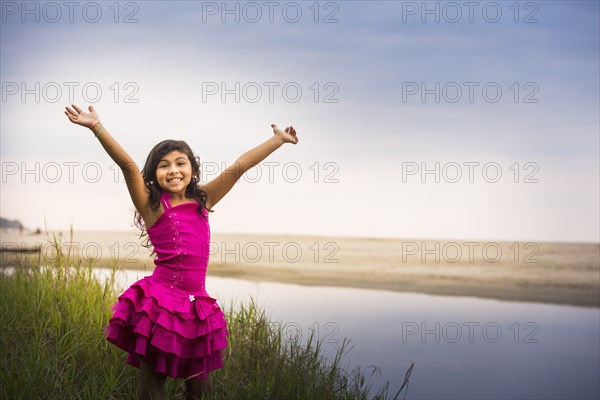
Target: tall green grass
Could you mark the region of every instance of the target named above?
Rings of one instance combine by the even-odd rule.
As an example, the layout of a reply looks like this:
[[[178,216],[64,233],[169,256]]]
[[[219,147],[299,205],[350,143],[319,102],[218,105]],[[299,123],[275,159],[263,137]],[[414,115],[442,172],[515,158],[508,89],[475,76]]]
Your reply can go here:
[[[113,263],[111,276],[101,284],[92,274],[93,263],[78,256],[70,247],[64,248],[60,237],[53,235],[49,238],[56,254],[52,265],[42,266],[26,263],[17,266],[11,274],[0,271],[0,344],[3,354],[0,358],[0,397],[8,399],[134,399],[139,378],[139,370],[125,364],[125,353],[108,342],[102,332],[111,315],[111,307],[117,297],[115,278],[118,266]],[[298,338],[284,336],[281,326],[270,321],[263,310],[251,300],[248,304],[231,305],[225,310],[230,330],[228,353],[224,361],[225,367],[213,372],[216,399],[366,399],[371,388],[364,374],[359,369],[349,373],[342,368],[340,362],[348,350],[348,342],[345,338],[333,361],[323,358],[322,342],[312,336],[304,342]],[[184,380],[169,379],[165,387],[165,398],[183,398]],[[387,399],[387,384],[377,392],[373,398]]]

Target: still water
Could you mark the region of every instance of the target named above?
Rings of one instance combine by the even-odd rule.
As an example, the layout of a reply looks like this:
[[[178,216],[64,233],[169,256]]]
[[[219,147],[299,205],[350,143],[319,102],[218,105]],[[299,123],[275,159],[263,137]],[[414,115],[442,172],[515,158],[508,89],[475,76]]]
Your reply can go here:
[[[207,276],[207,290],[227,310],[231,303],[248,302],[251,297],[264,308],[273,321],[279,321],[287,334],[298,334],[305,338],[312,332],[322,340],[325,354],[331,360],[345,337],[351,340],[352,349],[342,358],[342,365],[348,370],[360,366],[372,383],[372,394],[386,382],[390,382],[389,393],[396,394],[411,363],[415,363],[405,399],[600,399],[600,309],[518,302],[508,302],[466,297],[442,296],[348,288],[315,287],[269,282],[259,282]],[[118,277],[118,284],[123,288],[150,273],[141,271],[122,271]],[[109,270],[97,269],[99,278],[107,275]],[[373,375],[370,366],[380,367],[380,373]]]

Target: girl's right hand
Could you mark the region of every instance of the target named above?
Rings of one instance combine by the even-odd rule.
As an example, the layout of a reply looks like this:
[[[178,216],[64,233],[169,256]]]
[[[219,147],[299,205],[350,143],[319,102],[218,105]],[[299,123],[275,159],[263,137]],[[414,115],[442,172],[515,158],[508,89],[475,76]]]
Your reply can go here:
[[[65,113],[71,122],[81,125],[85,127],[90,128],[95,122],[99,121],[99,117],[91,104],[88,108],[90,112],[89,113],[85,112],[78,107],[74,104],[71,105],[75,110],[74,112],[70,107],[65,107],[66,109]]]

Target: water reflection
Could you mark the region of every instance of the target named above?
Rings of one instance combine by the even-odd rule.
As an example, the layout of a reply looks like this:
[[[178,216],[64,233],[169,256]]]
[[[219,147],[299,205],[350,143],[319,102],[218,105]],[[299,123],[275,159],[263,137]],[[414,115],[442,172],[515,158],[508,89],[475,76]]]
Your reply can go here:
[[[377,365],[383,374],[372,379],[374,389],[388,381],[392,383],[392,393],[398,388],[411,361],[415,362],[407,397],[411,399],[590,399],[599,397],[600,355],[600,313],[598,309],[531,303],[499,301],[466,297],[453,297],[346,288],[314,287],[268,282],[257,282],[207,276],[207,290],[226,310],[232,302],[247,302],[251,296],[265,308],[273,321],[281,321],[289,333],[295,332],[307,337],[313,330],[323,341],[325,354],[332,357],[345,336],[350,338],[354,347],[344,358],[346,367]],[[124,288],[149,273],[140,271],[124,271],[118,276],[120,288]],[[98,269],[100,279],[108,274],[108,270]]]

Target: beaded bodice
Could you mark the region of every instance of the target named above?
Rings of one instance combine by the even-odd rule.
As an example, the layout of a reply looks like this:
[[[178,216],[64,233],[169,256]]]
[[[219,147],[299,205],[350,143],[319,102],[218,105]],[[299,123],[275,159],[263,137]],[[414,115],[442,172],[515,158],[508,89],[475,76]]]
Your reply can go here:
[[[156,267],[154,274],[160,276],[162,282],[169,282],[169,288],[177,292],[196,293],[201,294],[206,293],[205,288],[206,269],[208,265],[210,248],[210,228],[207,210],[202,210],[204,217],[198,212],[198,203],[194,202],[172,206],[170,202],[170,195],[167,191],[160,196],[165,211],[147,231],[156,254],[155,263]]]

